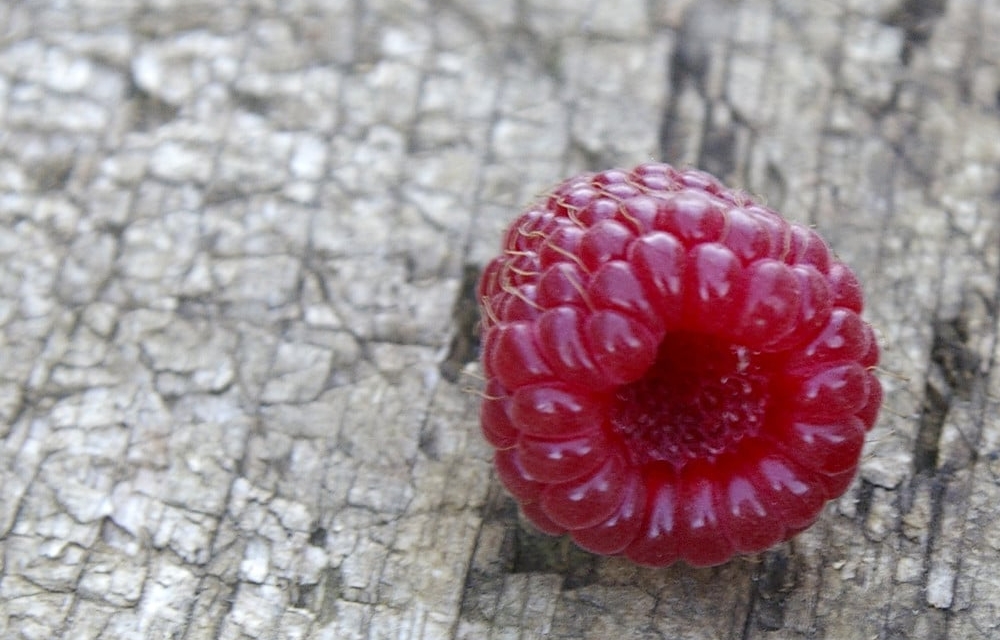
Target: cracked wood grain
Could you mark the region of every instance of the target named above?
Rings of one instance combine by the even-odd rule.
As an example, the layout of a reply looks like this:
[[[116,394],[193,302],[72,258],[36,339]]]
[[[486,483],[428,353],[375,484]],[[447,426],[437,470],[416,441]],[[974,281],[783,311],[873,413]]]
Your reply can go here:
[[[1000,6],[989,0],[818,2],[754,0],[580,2],[567,0],[128,1],[69,0],[0,4],[0,610],[0,636],[14,638],[530,639],[535,638],[994,638],[1000,636],[1000,366]],[[886,407],[868,443],[858,480],[812,529],[772,551],[711,569],[646,569],[589,554],[529,529],[490,472],[489,449],[478,435],[474,280],[519,206],[569,173],[653,159],[701,166],[821,231],[867,286],[870,318],[882,340]]]

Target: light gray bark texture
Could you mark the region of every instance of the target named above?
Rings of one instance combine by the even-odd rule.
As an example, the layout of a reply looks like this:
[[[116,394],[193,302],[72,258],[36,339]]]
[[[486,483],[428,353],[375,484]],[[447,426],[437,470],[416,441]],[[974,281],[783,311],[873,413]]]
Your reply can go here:
[[[2,638],[614,639],[1000,638],[1000,3],[994,0],[9,0],[0,4],[0,630]],[[866,448],[859,479],[813,528],[778,549],[711,569],[641,569],[621,559],[597,558],[530,530],[492,476],[489,450],[478,432],[472,282],[498,245],[501,229],[536,193],[576,171],[630,165],[653,159],[701,167],[755,194],[794,220],[815,225],[863,280],[884,353],[885,408]]]

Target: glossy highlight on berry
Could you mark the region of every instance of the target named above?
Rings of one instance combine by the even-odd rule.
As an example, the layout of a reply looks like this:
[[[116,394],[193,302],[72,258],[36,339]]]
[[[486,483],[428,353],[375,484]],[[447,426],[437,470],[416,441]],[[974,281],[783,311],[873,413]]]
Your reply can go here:
[[[843,494],[854,478],[865,436],[876,420],[883,392],[873,372],[880,354],[872,328],[861,319],[864,298],[857,279],[814,230],[791,222],[706,173],[651,163],[574,177],[560,184],[515,219],[504,236],[501,253],[486,266],[477,287],[482,315],[482,365],[487,380],[480,414],[482,433],[495,450],[496,472],[527,518],[546,534],[569,534],[580,547],[604,555],[623,555],[642,565],[665,566],[681,560],[695,566],[717,565],[736,555],[762,551],[797,534],[815,521],[825,503]]]

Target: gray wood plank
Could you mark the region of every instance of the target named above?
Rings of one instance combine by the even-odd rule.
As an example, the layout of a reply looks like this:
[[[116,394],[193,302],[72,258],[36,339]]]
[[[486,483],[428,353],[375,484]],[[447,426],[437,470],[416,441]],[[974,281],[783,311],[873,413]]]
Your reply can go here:
[[[1000,371],[1000,5],[992,1],[624,0],[612,3],[557,0],[23,1],[0,4],[0,635],[14,638],[678,638],[1000,638]],[[774,550],[711,569],[641,569],[622,559],[597,558],[529,529],[491,473],[489,448],[478,434],[474,321],[465,291],[497,247],[503,226],[540,191],[576,171],[629,165],[652,159],[705,168],[821,232],[861,277],[884,351],[885,408],[867,446],[859,478],[813,528]]]

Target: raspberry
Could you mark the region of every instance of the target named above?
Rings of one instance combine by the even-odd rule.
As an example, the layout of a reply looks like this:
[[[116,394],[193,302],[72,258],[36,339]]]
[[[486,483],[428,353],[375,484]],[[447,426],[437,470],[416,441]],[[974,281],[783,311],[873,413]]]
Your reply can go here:
[[[881,386],[872,372],[880,356],[872,329],[860,317],[863,294],[856,278],[813,230],[789,221],[706,173],[650,163],[627,170],[611,170],[566,180],[525,212],[506,231],[501,254],[487,265],[477,288],[482,312],[482,362],[487,381],[481,411],[482,432],[495,449],[496,472],[530,521],[547,534],[568,534],[583,548],[599,554],[624,555],[643,565],[664,566],[680,560],[695,566],[715,565],[736,555],[762,551],[812,525],[826,502],[844,493],[855,475],[866,431],[873,427],[882,399]]]

